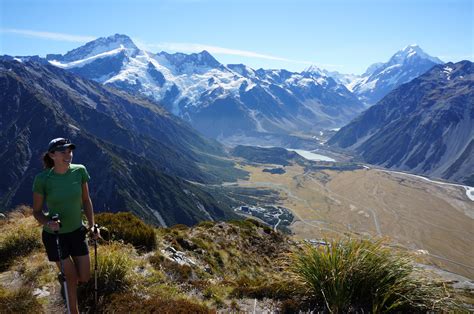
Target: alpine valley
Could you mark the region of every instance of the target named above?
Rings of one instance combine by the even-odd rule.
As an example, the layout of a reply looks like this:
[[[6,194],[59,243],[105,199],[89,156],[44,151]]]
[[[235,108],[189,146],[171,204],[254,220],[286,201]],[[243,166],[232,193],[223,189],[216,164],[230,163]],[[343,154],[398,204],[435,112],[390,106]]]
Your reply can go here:
[[[206,51],[191,54],[144,51],[124,34],[94,40],[63,55],[0,57],[0,175],[0,210],[6,211],[22,203],[30,204],[32,180],[41,169],[40,157],[49,139],[64,135],[76,142],[75,160],[86,165],[92,175],[91,192],[96,211],[131,211],[150,223],[163,226],[178,224],[192,225],[204,220],[224,220],[251,216],[272,227],[292,234],[297,238],[311,240],[349,235],[390,238],[393,243],[426,255],[429,264],[463,277],[460,281],[474,278],[472,247],[474,210],[474,78],[472,62],[443,63],[414,44],[399,50],[387,61],[374,64],[362,75],[331,72],[312,65],[300,73],[280,69],[253,69],[243,64],[222,64]]]
[[[353,149],[349,154],[367,162],[471,184],[474,173],[472,155],[474,130],[472,120],[473,109],[472,70],[468,62],[464,66],[464,75],[453,76],[454,81],[444,74],[437,78],[438,72],[423,77],[424,89],[418,89],[418,85],[403,86],[426,72],[443,61],[427,54],[418,45],[410,45],[397,52],[386,62],[373,64],[360,76],[331,72],[312,66],[299,74],[283,70],[252,69],[242,64],[223,65],[206,51],[187,55],[182,53],[169,54],[165,52],[153,53],[140,50],[127,35],[117,34],[106,38],[100,38],[62,55],[50,54],[44,59],[37,57],[26,58],[54,65],[106,86],[111,86],[158,103],[205,135],[230,145],[243,144],[290,147],[301,146],[315,150],[331,133],[326,130],[337,129],[347,124],[367,108],[383,99],[380,105],[372,108],[356,119],[361,124],[344,132],[347,137],[358,137],[358,143],[348,143],[347,139],[341,141],[341,132],[328,143],[341,148],[359,148],[362,135],[375,134],[380,140],[366,140],[364,147],[370,146],[371,155],[361,149]],[[378,132],[380,124],[391,128],[391,134],[406,133],[404,146],[394,145],[394,138],[387,142],[388,132]],[[443,81],[449,83],[449,96],[444,94],[444,87],[436,93],[431,91]],[[387,111],[376,111],[383,104],[400,114],[385,117]],[[421,119],[419,114],[427,105],[432,109]],[[421,97],[430,103],[437,102],[436,106],[419,103]],[[415,117],[408,130],[405,125],[411,117]],[[440,110],[440,118],[427,123]],[[411,133],[416,129],[424,128],[424,132]],[[390,154],[390,163],[385,160]],[[460,84],[455,84],[460,76]]]

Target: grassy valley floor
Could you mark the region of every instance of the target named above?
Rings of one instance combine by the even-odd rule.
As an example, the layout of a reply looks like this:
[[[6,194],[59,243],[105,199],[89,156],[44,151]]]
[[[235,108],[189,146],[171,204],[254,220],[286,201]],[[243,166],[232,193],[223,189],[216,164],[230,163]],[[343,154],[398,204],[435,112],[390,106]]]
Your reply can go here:
[[[474,242],[474,221],[472,214],[474,203],[466,197],[465,191],[460,187],[442,185],[431,183],[415,177],[373,169],[363,169],[348,171],[322,170],[318,171],[307,171],[301,166],[295,164],[284,167],[285,172],[281,174],[273,174],[261,171],[273,165],[244,164],[242,168],[250,173],[249,180],[238,180],[239,186],[272,189],[280,193],[280,205],[290,209],[296,217],[290,228],[297,239],[317,239],[338,237],[345,234],[355,234],[364,236],[388,238],[393,245],[399,245],[418,252],[421,257],[442,269],[474,279],[474,252],[471,247]]]

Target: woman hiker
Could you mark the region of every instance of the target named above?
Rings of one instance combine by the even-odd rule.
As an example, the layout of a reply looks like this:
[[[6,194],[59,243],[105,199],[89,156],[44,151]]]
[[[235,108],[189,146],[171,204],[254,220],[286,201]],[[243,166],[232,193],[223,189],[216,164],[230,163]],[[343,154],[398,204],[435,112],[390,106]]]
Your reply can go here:
[[[78,282],[87,282],[90,277],[90,265],[89,252],[86,237],[87,232],[94,226],[94,214],[88,188],[89,175],[85,167],[79,164],[72,164],[73,150],[77,147],[66,138],[56,138],[49,143],[47,152],[43,156],[43,164],[45,169],[35,177],[33,188],[33,213],[36,220],[43,225],[42,238],[49,261],[56,262],[57,266],[63,271],[66,279],[68,296],[71,313],[78,313],[77,290]],[[59,237],[60,248],[63,270],[60,263],[56,237]],[[83,225],[82,216],[82,208],[88,221],[88,227]],[[49,211],[46,216],[42,210],[45,202]],[[92,233],[94,239],[98,239],[98,233]],[[58,214],[59,220],[52,218]]]

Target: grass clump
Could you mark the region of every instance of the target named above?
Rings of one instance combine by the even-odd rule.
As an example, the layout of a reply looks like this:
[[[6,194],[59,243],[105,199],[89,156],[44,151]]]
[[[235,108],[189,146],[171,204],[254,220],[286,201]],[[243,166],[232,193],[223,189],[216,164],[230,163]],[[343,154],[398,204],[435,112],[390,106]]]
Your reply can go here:
[[[134,252],[133,247],[117,243],[109,245],[102,245],[98,247],[97,260],[98,297],[102,301],[104,297],[131,289],[135,283],[133,280],[133,270],[136,263],[133,261]],[[83,286],[80,292],[79,300],[82,300],[82,307],[89,307],[93,305],[94,287],[94,264],[95,256],[91,253],[91,278],[88,283]]]
[[[448,296],[443,288],[416,275],[411,259],[407,256],[395,252],[391,249],[383,246],[381,241],[375,242],[364,240],[347,239],[333,242],[326,246],[317,248],[308,246],[303,253],[294,253],[291,269],[298,279],[302,281],[310,290],[313,299],[322,308],[327,307],[331,312],[338,313],[352,311],[372,312],[407,311],[411,312],[431,310],[446,310],[455,304]]]
[[[32,293],[31,288],[25,287],[21,287],[20,289],[13,291],[9,291],[0,286],[0,313],[42,313],[43,311],[41,304],[37,301],[36,297]]]
[[[6,271],[14,262],[18,258],[26,256],[36,249],[41,248],[41,238],[39,228],[29,228],[22,226],[18,226],[17,228],[9,230],[7,232],[0,240],[0,272]]]
[[[116,240],[121,240],[134,246],[138,249],[147,251],[151,251],[156,248],[156,237],[154,228],[146,224],[136,216],[129,212],[123,212],[119,213],[101,213],[96,215],[96,221],[101,227],[105,227],[105,230],[100,232],[105,239]]]

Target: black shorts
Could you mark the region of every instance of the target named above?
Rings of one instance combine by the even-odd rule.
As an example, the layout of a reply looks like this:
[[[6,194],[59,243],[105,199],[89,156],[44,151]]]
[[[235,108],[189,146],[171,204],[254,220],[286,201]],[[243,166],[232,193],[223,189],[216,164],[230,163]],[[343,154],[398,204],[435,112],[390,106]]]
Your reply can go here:
[[[87,232],[87,228],[83,226],[69,233],[59,234],[59,242],[61,249],[61,259],[65,259],[71,256],[83,256],[89,254],[89,250],[86,237]],[[45,247],[46,251],[49,261],[59,262],[58,254],[58,250],[56,240],[56,234],[51,234],[47,232],[43,231],[42,234],[42,240]]]

